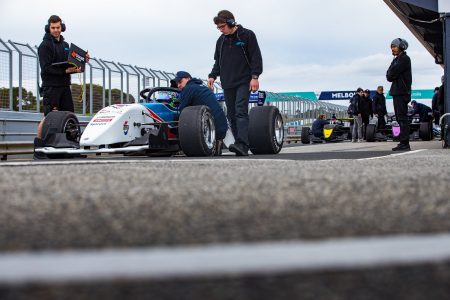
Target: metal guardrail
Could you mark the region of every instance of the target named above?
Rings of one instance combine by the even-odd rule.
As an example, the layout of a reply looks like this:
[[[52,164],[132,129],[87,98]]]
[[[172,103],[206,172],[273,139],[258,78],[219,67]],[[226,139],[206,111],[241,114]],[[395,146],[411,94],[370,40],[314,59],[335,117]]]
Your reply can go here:
[[[33,154],[34,147],[33,142],[0,142],[0,156],[2,161],[7,160],[7,156],[10,155]]]

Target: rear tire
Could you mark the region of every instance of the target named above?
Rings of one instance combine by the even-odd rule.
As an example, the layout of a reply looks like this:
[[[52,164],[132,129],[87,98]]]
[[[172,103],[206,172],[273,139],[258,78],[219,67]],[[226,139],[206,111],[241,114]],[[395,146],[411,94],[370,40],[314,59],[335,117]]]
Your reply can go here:
[[[249,128],[248,133],[249,137],[250,151],[254,154],[276,154],[280,152],[282,148],[284,140],[284,126],[282,117],[277,107],[273,106],[260,106],[258,107],[254,107],[250,110],[249,117]]]
[[[203,105],[201,106],[192,106],[184,108],[180,115],[179,122],[179,140],[181,148],[186,156],[212,156],[215,150],[215,145],[216,143],[214,119],[209,108]]]
[[[419,138],[424,141],[428,141],[432,139],[433,135],[431,122],[422,122],[421,124],[420,122],[419,133]]]
[[[304,144],[310,144],[311,140],[310,139],[310,128],[308,127],[302,127],[301,134],[301,142]]]
[[[376,129],[376,125],[374,124],[368,124],[366,128],[366,141],[369,142],[374,142],[375,140]]]

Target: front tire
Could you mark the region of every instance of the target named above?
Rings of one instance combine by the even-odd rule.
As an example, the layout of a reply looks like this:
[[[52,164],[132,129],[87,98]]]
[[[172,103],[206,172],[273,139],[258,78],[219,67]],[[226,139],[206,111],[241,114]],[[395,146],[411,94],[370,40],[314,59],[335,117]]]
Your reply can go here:
[[[310,128],[308,127],[302,127],[301,134],[301,142],[304,144],[310,144]]]
[[[80,129],[79,122],[75,114],[71,112],[67,111],[52,111],[46,116],[43,124],[42,135],[44,140],[49,134],[64,133],[66,134],[66,138],[71,141],[77,142],[80,136]]]
[[[366,128],[366,141],[369,142],[373,142],[375,141],[376,127],[378,125],[374,124],[368,124]]]
[[[424,122],[420,123],[419,131],[419,135],[420,139],[424,141],[428,141],[432,139],[433,135],[431,122]]]
[[[273,106],[260,106],[258,107],[254,107],[250,110],[249,117],[249,129],[248,131],[250,147],[250,151],[254,154],[276,154],[280,152],[282,148],[284,140],[284,126],[282,117],[277,107]]]
[[[179,140],[181,148],[186,156],[212,156],[215,150],[216,141],[214,119],[209,108],[203,105],[201,106],[192,106],[184,108],[180,115],[179,122]]]
[[[70,144],[78,143],[81,133],[79,122],[75,114],[69,111],[52,111],[45,117],[42,129],[42,136],[45,143],[49,141],[53,140],[52,135],[54,136],[57,134],[65,134],[65,138]],[[74,157],[73,155],[65,154],[47,154],[46,157],[52,159],[70,158]]]

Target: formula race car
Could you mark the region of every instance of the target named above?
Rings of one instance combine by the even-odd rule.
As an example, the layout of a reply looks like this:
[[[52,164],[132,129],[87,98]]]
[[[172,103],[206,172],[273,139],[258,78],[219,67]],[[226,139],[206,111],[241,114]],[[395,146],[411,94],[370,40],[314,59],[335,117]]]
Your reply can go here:
[[[170,156],[182,151],[186,156],[212,156],[215,152],[216,142],[214,120],[209,108],[205,106],[195,106],[187,107],[180,113],[178,109],[179,103],[179,89],[163,87],[141,90],[142,103],[124,104],[115,104],[102,109],[86,124],[80,123],[74,113],[63,111],[50,112],[46,117],[43,126],[43,146],[35,148],[35,152],[48,158],[65,158],[95,153],[119,153],[127,155]],[[249,113],[249,133],[250,151],[254,154],[276,154],[282,149],[284,136],[283,119],[277,107],[273,106],[264,106],[265,92],[259,92],[250,96],[250,102],[259,105],[252,108]],[[230,128],[224,141],[226,147],[235,142]],[[223,95],[216,94],[217,101],[223,101]]]
[[[324,125],[322,133],[314,135],[310,127],[302,127],[301,136],[301,142],[304,144],[316,143],[329,142],[337,142],[347,140],[351,140],[352,136],[351,127],[352,118],[341,118],[333,119],[335,118],[326,120],[330,123],[325,125]]]
[[[399,140],[400,130],[400,126],[396,119],[395,115],[388,115],[386,125],[384,129],[377,129],[377,118],[373,118],[370,124],[367,125],[366,130],[366,141],[368,142],[381,141],[392,140],[396,141]],[[410,116],[409,120],[410,122],[410,140],[420,139],[424,141],[428,141],[434,138],[432,122],[419,122],[419,118],[416,114],[415,116]]]

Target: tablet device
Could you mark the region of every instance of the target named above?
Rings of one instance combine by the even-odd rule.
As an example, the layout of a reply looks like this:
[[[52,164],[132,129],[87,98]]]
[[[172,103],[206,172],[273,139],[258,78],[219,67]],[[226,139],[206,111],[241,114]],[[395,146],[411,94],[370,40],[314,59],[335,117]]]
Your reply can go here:
[[[85,59],[87,52],[75,45],[75,44],[71,43],[69,50],[68,56],[66,61],[54,63],[52,65],[56,66],[60,66],[64,68],[74,67],[74,66],[78,67],[82,67],[81,68],[82,73],[85,69],[86,60]]]

